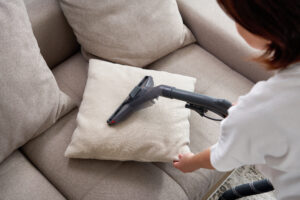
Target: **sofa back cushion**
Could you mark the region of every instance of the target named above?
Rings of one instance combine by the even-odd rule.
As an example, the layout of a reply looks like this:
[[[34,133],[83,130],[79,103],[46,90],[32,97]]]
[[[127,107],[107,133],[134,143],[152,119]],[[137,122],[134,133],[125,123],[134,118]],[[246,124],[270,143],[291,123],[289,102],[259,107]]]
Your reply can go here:
[[[0,25],[1,29],[0,34],[0,112],[0,162],[13,151],[48,128],[61,116],[70,110],[74,105],[69,97],[60,91],[55,80],[53,75],[42,57],[36,40],[33,34],[30,22],[25,7],[24,2],[19,0],[0,0]]]
[[[142,67],[156,60],[185,45],[195,41],[192,34],[183,23],[182,19],[177,6],[176,0],[119,0],[115,1],[107,0],[100,1],[96,0],[90,0],[86,1],[78,0],[61,0],[61,5],[64,13],[69,23],[73,29],[78,41],[82,46],[85,53],[86,57],[95,56],[99,57],[103,59],[122,64]]]
[[[71,28],[67,22],[63,14],[59,4],[58,0],[24,0],[32,26],[33,31],[36,38],[42,54],[46,62],[51,69],[65,60],[79,50],[79,45],[76,40],[76,38]]]

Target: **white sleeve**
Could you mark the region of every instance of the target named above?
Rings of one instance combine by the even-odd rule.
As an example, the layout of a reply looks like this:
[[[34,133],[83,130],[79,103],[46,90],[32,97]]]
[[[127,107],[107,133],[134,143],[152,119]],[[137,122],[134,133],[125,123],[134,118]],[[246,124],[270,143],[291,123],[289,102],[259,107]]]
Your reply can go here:
[[[228,171],[243,165],[254,164],[266,164],[266,157],[271,156],[277,157],[285,154],[288,148],[286,138],[281,134],[274,120],[277,116],[274,116],[274,111],[276,111],[276,107],[274,108],[272,103],[272,99],[274,96],[273,91],[268,88],[268,85],[265,81],[257,83],[248,94],[239,98],[237,105],[230,108],[228,117],[221,122],[221,134],[218,142],[211,147],[211,153],[210,157],[212,165],[219,171]]]

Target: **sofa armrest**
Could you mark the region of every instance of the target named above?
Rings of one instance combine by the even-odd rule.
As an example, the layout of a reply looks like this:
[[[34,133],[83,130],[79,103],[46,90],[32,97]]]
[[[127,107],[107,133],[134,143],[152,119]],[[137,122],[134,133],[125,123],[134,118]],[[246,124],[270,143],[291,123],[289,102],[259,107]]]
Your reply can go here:
[[[215,0],[177,0],[180,12],[185,23],[193,33],[199,45],[201,46],[238,72],[254,82],[266,79],[272,75],[272,73],[265,70],[257,63],[251,60],[255,55],[259,55],[260,52],[250,47],[239,35],[236,30],[234,22],[224,13]]]

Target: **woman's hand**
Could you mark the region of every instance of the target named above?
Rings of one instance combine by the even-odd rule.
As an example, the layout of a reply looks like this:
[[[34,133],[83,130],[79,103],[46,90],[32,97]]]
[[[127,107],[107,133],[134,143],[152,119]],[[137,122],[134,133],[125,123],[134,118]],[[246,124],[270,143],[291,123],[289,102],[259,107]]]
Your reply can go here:
[[[189,172],[193,172],[194,171],[198,168],[196,164],[193,159],[195,155],[192,153],[188,153],[184,154],[179,154],[179,160],[177,161],[173,161],[173,163],[174,167],[185,173]]]
[[[207,149],[197,154],[189,153],[181,155],[180,153],[179,158],[179,160],[177,161],[173,161],[173,163],[174,167],[185,173],[188,172],[192,172],[200,168],[213,169],[214,169],[210,161],[210,148],[207,148]]]

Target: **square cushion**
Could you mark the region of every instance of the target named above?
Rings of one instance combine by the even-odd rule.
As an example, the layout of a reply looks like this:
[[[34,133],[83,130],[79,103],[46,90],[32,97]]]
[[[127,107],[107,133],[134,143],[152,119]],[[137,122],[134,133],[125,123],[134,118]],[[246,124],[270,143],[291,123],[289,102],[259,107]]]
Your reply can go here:
[[[142,67],[156,60],[185,45],[195,41],[192,34],[183,23],[182,19],[177,6],[176,0],[150,0],[117,0],[113,1],[109,0],[100,1],[96,0],[90,0],[86,1],[78,0],[60,0],[63,11],[77,38],[78,42],[82,45],[84,54],[87,58],[92,55],[114,62],[129,65]]]
[[[106,121],[124,100],[129,94],[132,89],[146,76],[152,76],[154,81],[155,86],[162,85],[167,85],[189,91],[194,91],[195,78],[174,74],[116,64],[100,60],[90,59],[88,78],[84,93],[77,120],[78,125],[72,137],[72,140],[65,153],[66,156],[72,158],[89,158],[115,160],[157,161],[164,162],[170,162],[178,158],[179,152],[181,154],[190,152],[188,145],[189,143],[189,123],[188,118],[191,110],[184,108],[185,102],[177,100],[160,97],[155,104],[149,107],[135,112],[123,121],[113,126],[108,126]]]
[[[1,129],[0,138],[0,162],[7,156],[16,149],[51,126],[58,118],[66,113],[75,105],[69,97],[60,91],[54,77],[40,53],[39,47],[33,34],[30,22],[23,1],[15,0],[8,1],[4,0],[0,0],[0,25],[1,29],[0,34],[0,97],[0,125]]]

